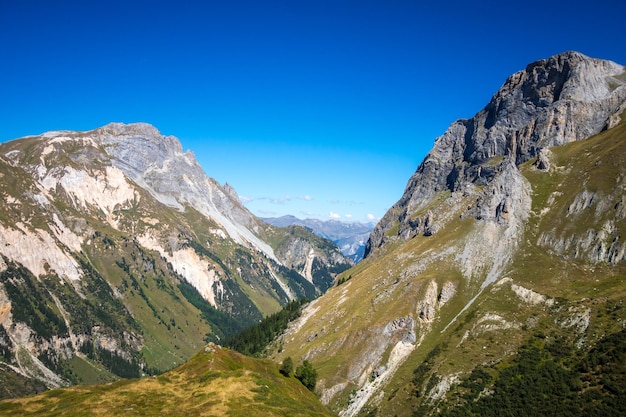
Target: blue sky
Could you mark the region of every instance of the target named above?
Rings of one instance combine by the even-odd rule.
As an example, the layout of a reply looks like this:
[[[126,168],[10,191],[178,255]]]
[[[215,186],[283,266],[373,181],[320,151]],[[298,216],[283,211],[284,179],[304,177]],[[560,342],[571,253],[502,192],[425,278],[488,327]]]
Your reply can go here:
[[[0,1],[0,142],[52,130],[90,130],[112,122],[150,122],[164,134],[179,137],[185,149],[192,150],[208,175],[234,186],[251,211],[260,216],[290,215],[360,221],[380,218],[401,196],[407,181],[439,135],[456,119],[470,117],[483,108],[508,76],[531,62],[571,49],[626,65],[626,6],[623,1],[565,2],[534,1],[514,2],[471,2],[365,1],[184,1]]]

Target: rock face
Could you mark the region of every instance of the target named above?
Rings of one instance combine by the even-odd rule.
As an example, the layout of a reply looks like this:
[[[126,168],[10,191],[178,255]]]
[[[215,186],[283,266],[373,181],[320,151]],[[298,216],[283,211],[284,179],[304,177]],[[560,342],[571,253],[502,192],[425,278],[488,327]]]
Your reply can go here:
[[[191,152],[184,152],[176,137],[162,135],[151,125],[114,123],[89,132],[61,131],[19,139],[0,145],[0,362],[6,365],[0,371],[15,374],[11,378],[35,378],[50,386],[89,381],[93,374],[81,374],[74,365],[83,361],[124,378],[167,369],[191,356],[208,338],[216,341],[274,312],[292,299],[315,298],[331,285],[336,274],[350,266],[334,244],[302,228],[298,238],[308,243],[305,251],[288,229],[268,226],[242,206],[235,190],[229,185],[222,186],[204,173]],[[12,394],[0,389],[0,397]]]
[[[95,142],[104,147],[111,160],[112,165],[118,168],[129,178],[148,191],[161,202],[181,210],[188,205],[220,224],[232,239],[243,245],[250,245],[264,253],[271,258],[275,259],[272,248],[255,234],[259,227],[257,219],[241,205],[232,186],[222,187],[213,179],[207,176],[197,162],[191,151],[183,152],[181,143],[175,137],[162,135],[151,125],[139,123],[131,125],[113,123],[95,131]]]
[[[333,285],[336,276],[355,264],[350,259],[345,257],[338,248],[326,240],[317,236],[313,236],[309,230],[303,227],[294,225],[287,227],[285,237],[276,246],[276,254],[282,260],[283,264],[297,271],[318,288],[325,291]]]
[[[439,139],[408,182],[404,195],[385,215],[370,235],[365,258],[341,277],[335,286],[305,309],[300,320],[281,338],[277,361],[287,356],[306,358],[320,369],[317,389],[323,401],[343,417],[362,415],[445,415],[461,402],[481,371],[496,375],[526,342],[541,331],[567,339],[568,346],[591,349],[601,335],[622,332],[626,316],[621,307],[624,290],[625,232],[626,124],[626,74],[623,66],[569,52],[530,64],[526,69],[510,76],[486,107],[471,119],[455,121]],[[494,385],[484,385],[468,403],[490,396]]]
[[[434,146],[408,182],[403,196],[387,213],[374,229],[366,246],[365,257],[369,256],[387,240],[414,235],[415,223],[414,219],[439,191],[451,192],[464,190],[468,185],[483,186],[491,182],[500,172],[511,164],[518,165],[539,155],[543,148],[567,143],[589,137],[615,124],[626,100],[626,83],[623,76],[624,68],[614,62],[590,58],[576,52],[567,52],[531,64],[508,78],[484,109],[468,120],[459,120],[453,123],[443,135],[436,139]],[[391,237],[388,232],[399,221],[398,233]]]
[[[272,225],[284,227],[294,225],[299,225],[311,229],[316,235],[333,241],[340,249],[344,255],[356,263],[360,261],[363,257],[366,243],[374,226],[372,223],[365,224],[357,222],[343,222],[335,220],[324,221],[317,219],[299,219],[293,216],[284,216],[276,218],[263,218],[263,220]]]

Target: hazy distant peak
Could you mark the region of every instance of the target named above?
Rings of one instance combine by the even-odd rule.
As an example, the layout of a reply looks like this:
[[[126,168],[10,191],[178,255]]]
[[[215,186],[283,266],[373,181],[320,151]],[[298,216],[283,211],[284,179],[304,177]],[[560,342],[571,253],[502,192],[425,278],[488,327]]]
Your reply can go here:
[[[286,215],[275,218],[262,218],[262,220],[272,225],[280,227],[286,227],[294,225],[302,226],[307,228],[317,235],[335,242],[339,247],[344,255],[352,259],[353,261],[358,262],[362,259],[366,243],[370,233],[375,226],[371,223],[364,224],[359,222],[345,222],[333,219],[324,221],[319,219],[314,219],[308,218],[303,220],[291,215]]]

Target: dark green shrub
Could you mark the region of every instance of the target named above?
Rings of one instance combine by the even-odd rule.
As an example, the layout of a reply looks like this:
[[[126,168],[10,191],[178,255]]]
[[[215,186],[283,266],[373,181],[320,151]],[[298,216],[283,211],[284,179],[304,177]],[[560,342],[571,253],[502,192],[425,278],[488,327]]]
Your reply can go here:
[[[314,391],[316,383],[317,377],[317,372],[309,361],[304,360],[302,365],[297,367],[294,375],[305,387],[311,391]]]

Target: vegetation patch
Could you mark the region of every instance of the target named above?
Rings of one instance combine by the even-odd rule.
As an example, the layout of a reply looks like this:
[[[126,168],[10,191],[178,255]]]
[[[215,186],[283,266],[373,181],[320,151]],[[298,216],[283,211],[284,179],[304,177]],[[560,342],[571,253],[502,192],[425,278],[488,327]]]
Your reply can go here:
[[[212,416],[247,416],[251,415],[304,417],[309,416],[333,416],[295,377],[285,377],[279,373],[278,365],[270,361],[250,358],[216,345],[211,344],[182,366],[161,376],[121,381],[106,385],[52,390],[38,396],[0,401],[0,413],[4,416],[100,416],[121,415]]]
[[[505,415],[528,416],[546,415],[557,416],[624,415],[626,411],[626,329],[604,337],[589,352],[577,354],[572,345],[565,340],[536,336],[521,347],[509,364],[487,368],[478,367],[458,385],[456,392],[456,405],[443,405],[443,410],[435,415],[443,417],[472,416],[500,416]],[[426,410],[422,409],[413,416],[425,415]]]
[[[270,343],[278,336],[284,332],[290,322],[294,320],[300,316],[302,306],[311,300],[303,299],[298,301],[293,301],[289,303],[279,312],[264,318],[257,324],[249,327],[237,334],[227,338],[223,341],[224,345],[244,354],[251,356],[261,356]]]

